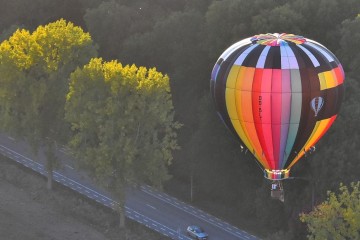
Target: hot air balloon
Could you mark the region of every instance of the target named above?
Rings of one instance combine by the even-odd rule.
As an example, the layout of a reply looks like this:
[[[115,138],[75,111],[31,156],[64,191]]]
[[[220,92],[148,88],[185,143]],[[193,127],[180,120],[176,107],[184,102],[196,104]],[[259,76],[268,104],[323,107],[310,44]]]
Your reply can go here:
[[[263,168],[265,178],[273,181],[273,189],[282,188],[280,181],[289,177],[291,167],[309,152],[315,149],[315,145],[333,123],[336,118],[342,101],[343,91],[344,72],[341,64],[334,54],[318,42],[294,34],[278,33],[272,34],[268,33],[253,36],[237,42],[224,51],[216,62],[211,75],[211,94],[214,100],[217,112],[224,124],[253,155]]]

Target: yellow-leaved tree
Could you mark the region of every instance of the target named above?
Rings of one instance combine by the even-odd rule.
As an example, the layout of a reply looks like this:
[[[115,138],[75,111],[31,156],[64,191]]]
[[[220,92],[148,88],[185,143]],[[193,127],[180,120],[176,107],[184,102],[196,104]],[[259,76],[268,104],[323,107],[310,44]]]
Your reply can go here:
[[[82,68],[77,70],[71,75],[70,90],[68,94],[65,108],[67,121],[71,122],[73,133],[71,144],[77,159],[92,173],[95,178],[114,194],[119,201],[120,227],[125,227],[125,213],[124,209],[125,197],[125,187],[131,183],[148,183],[161,188],[163,182],[169,178],[167,167],[172,161],[172,151],[178,148],[176,131],[181,125],[174,120],[174,113],[171,96],[168,76],[159,72],[154,68],[149,69],[132,65],[124,66],[116,61],[105,62],[99,58],[95,58]]]
[[[347,186],[340,184],[340,191],[337,195],[333,192],[329,192],[327,200],[319,205],[311,212],[307,214],[304,213],[300,215],[300,220],[307,224],[309,233],[308,238],[313,240],[328,239],[360,239],[360,181],[355,183],[351,183],[351,190],[349,190]]]
[[[96,48],[89,34],[70,22],[62,19],[39,27],[32,33],[24,29],[18,29],[9,38],[0,44],[0,128],[13,134],[18,138],[22,138],[29,142],[36,153],[40,146],[44,146],[47,159],[48,180],[47,186],[50,190],[52,186],[52,173],[56,163],[54,148],[57,142],[66,142],[69,127],[64,120],[64,111],[65,99],[68,89],[70,73],[87,62],[92,57],[97,55]]]

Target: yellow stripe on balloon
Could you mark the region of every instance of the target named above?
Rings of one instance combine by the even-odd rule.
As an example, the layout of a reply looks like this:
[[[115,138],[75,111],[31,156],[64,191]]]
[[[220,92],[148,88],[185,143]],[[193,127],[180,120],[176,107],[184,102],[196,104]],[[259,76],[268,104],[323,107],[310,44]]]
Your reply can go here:
[[[227,110],[233,126],[235,130],[248,149],[251,151],[255,151],[255,156],[264,167],[269,168],[268,164],[265,158],[262,154],[262,149],[256,131],[252,114],[252,95],[251,91],[238,91],[241,89],[247,89],[251,90],[255,69],[256,68],[249,68],[241,66],[233,66],[230,71],[227,80],[227,87],[225,93],[225,97]],[[238,90],[233,89],[235,86]],[[242,110],[246,109],[246,111]]]
[[[335,74],[333,70],[329,71],[326,71],[318,74],[319,79],[320,83],[320,90],[322,90],[335,87],[338,85],[338,82]]]
[[[241,99],[241,91],[237,91],[233,89],[227,88],[226,89],[226,104],[227,110],[233,126],[238,135],[243,142],[251,152],[254,148],[251,140],[249,137],[249,133],[247,130],[247,126],[245,126],[246,124],[242,121],[241,123],[239,120],[238,107],[237,109],[236,104],[242,104],[237,102],[236,101],[237,98]],[[267,166],[267,162],[260,158],[259,161],[265,166]]]
[[[252,147],[248,149],[253,153],[258,160],[263,163],[267,162],[262,154],[263,152],[257,133],[253,117],[252,104],[252,92],[244,91],[236,91],[236,104],[238,117],[245,132],[248,140]]]
[[[238,116],[237,112],[235,96],[235,89],[227,88],[226,89],[225,95],[227,111],[231,120],[238,120]]]
[[[241,65],[238,73],[237,78],[237,79],[235,87],[238,90],[242,90],[242,85],[245,78],[245,72],[247,71],[247,67],[242,66]]]
[[[322,72],[318,74],[320,85],[320,90],[323,90],[327,88],[325,76],[323,72]]]
[[[246,127],[242,125],[244,125],[244,123],[240,123],[240,121],[238,120],[231,120],[232,124],[238,135],[241,139],[245,145],[249,150],[250,151],[252,151],[253,147],[253,146],[248,137],[245,131]],[[266,160],[262,158],[259,158],[257,154],[255,157],[259,160],[260,164],[266,168],[270,168]]]
[[[331,120],[330,117],[329,119],[325,119],[320,121],[318,126],[316,131],[315,129],[314,131],[309,139],[307,145],[306,143],[305,149],[307,150],[311,147],[315,145],[320,136],[323,134],[326,129],[328,125]]]
[[[334,71],[328,71],[324,72],[327,88],[332,88],[338,85],[337,84],[336,78],[333,72]]]
[[[239,120],[238,109],[235,104],[241,104],[241,91],[236,91],[235,89],[229,88],[230,86],[234,86],[236,82],[236,78],[235,77],[235,82],[232,83],[234,84],[227,84],[229,87],[226,88],[225,96],[227,111],[231,120],[233,126],[235,130],[241,139],[248,149],[253,149],[252,143],[249,139],[245,126],[242,125]],[[227,82],[232,81],[233,81],[235,76],[237,76],[236,69],[239,73],[240,66],[235,68],[233,67],[231,71],[231,76],[228,77]],[[239,98],[239,102],[237,102],[236,98]],[[245,69],[241,70],[245,72]]]
[[[315,145],[319,139],[319,137],[323,134],[326,129],[328,125],[331,120],[331,118],[330,118],[319,121],[317,121],[315,127],[306,143],[303,147],[301,153],[299,153],[298,155],[292,162],[289,166],[288,168],[291,168],[304,154],[303,150],[308,151],[310,148],[311,147]]]
[[[237,79],[238,73],[239,75],[240,66],[234,65],[231,68],[231,69],[228,75],[226,83],[226,87],[229,88],[235,89]]]
[[[242,117],[241,113],[242,95],[243,91],[236,90],[235,93],[235,102],[237,118],[239,123],[237,124],[236,125],[236,129],[234,125],[234,127],[242,140],[247,146],[249,150],[253,149],[253,145],[249,137],[249,135],[245,125],[244,122],[243,115]]]
[[[239,89],[246,91],[250,91],[250,93],[253,89],[253,81],[254,77],[255,69],[254,67],[243,67],[241,68],[245,68],[244,74],[239,76],[237,80],[237,81],[241,81],[241,88]]]
[[[250,142],[252,143],[253,149],[250,148],[249,150],[252,151],[253,155],[262,163],[265,169],[266,168],[271,168],[266,160],[264,154],[263,156],[263,151],[261,147],[260,141],[259,141],[255,125],[253,122],[246,122],[242,124],[244,124],[245,125],[245,129],[247,129]],[[264,164],[265,162],[266,164],[265,166]]]

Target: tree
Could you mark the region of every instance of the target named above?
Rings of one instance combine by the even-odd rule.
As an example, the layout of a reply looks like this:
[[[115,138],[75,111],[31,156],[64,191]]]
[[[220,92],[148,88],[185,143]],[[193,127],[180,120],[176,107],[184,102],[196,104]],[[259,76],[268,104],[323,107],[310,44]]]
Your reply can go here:
[[[283,32],[288,33],[301,34],[301,30],[304,24],[303,16],[300,14],[288,3],[281,6],[275,7],[271,9],[266,9],[259,14],[253,17],[252,20],[251,26],[253,30],[259,33],[277,32],[281,33]]]
[[[83,27],[84,23],[83,16],[86,9],[92,5],[91,2],[98,1],[101,0],[54,0],[50,1],[44,0],[34,0],[30,2],[22,0],[14,0],[12,1],[0,1],[0,15],[2,16],[2,20],[0,23],[0,32],[12,25],[24,25],[28,29],[34,30],[37,26],[46,24],[57,20],[58,19],[63,18],[76,24]]]
[[[328,192],[328,199],[324,202],[315,208],[315,210],[307,214],[304,213],[300,215],[301,221],[307,224],[309,232],[308,239],[360,239],[360,182],[353,182],[351,185],[351,190],[350,192],[347,186],[340,184],[340,192],[337,196],[334,192]]]
[[[186,124],[182,131],[192,133],[195,118],[193,114],[185,114],[187,111],[192,112],[196,111],[197,104],[193,104],[199,101],[204,87],[208,88],[208,81],[201,81],[207,79],[210,68],[208,63],[206,54],[203,50],[201,45],[202,35],[201,35],[204,19],[198,11],[186,11],[182,12],[175,12],[162,21],[157,21],[152,30],[143,34],[138,34],[131,37],[125,41],[123,54],[127,56],[128,62],[136,61],[145,64],[150,64],[150,66],[156,66],[162,70],[166,70],[171,76],[171,88],[177,90],[173,92],[173,101],[177,111],[177,117],[182,122]],[[142,56],[137,56],[140,51]]]
[[[207,47],[209,56],[214,59],[214,62],[227,47],[240,40],[253,35],[261,33],[256,27],[259,27],[260,22],[259,18],[271,10],[276,14],[283,10],[287,11],[281,15],[289,16],[289,10],[285,8],[276,10],[276,7],[282,3],[278,0],[277,1],[255,0],[251,1],[243,0],[223,0],[221,1],[213,1],[205,15],[206,21],[205,29],[206,35],[203,39]],[[275,20],[276,17],[266,17],[275,25],[279,23],[279,20]],[[265,28],[269,24],[266,22],[265,26],[261,26],[260,30]],[[299,18],[296,15],[295,18]]]
[[[52,172],[56,164],[56,157],[54,151],[57,141],[66,142],[68,127],[64,120],[64,113],[65,97],[67,92],[69,75],[78,65],[82,65],[96,54],[90,35],[66,20],[60,20],[44,26],[40,26],[32,33],[26,30],[17,30],[9,39],[0,44],[0,82],[1,86],[0,95],[0,121],[2,128],[28,141],[36,153],[43,144],[47,161],[46,166],[48,173],[47,189],[52,189]]]
[[[173,120],[174,114],[170,92],[168,76],[156,71],[156,68],[148,69],[131,65],[123,66],[116,61],[106,62],[99,58],[95,58],[81,69],[77,69],[71,76],[70,85],[70,90],[67,96],[66,107],[66,120],[70,122],[74,134],[70,143],[81,165],[85,166],[96,179],[116,195],[119,200],[120,227],[123,228],[125,224],[124,205],[126,184],[133,182],[146,182],[161,188],[163,182],[169,179],[167,168],[172,159],[172,151],[178,148],[175,130],[181,125]]]
[[[88,9],[84,17],[87,27],[91,33],[95,40],[99,45],[99,53],[106,58],[110,58],[109,59],[117,57],[121,48],[122,43],[129,34],[131,27],[139,18],[138,14],[135,10],[125,6],[121,5],[117,2],[113,1],[104,1],[96,8]]]
[[[313,39],[323,44],[328,48],[333,51],[339,48],[339,40],[342,36],[339,30],[341,23],[345,20],[349,18],[353,19],[359,11],[360,6],[360,2],[356,0],[349,0],[345,1],[339,0],[322,0],[318,1],[306,0],[294,0],[291,5],[294,10],[301,15],[304,21],[302,33],[309,38]]]
[[[360,34],[358,34],[360,31],[360,13],[356,18],[352,20],[348,19],[342,23],[340,44],[341,48],[340,49],[340,53],[343,61],[344,67],[349,70],[354,77],[359,78],[360,68]]]

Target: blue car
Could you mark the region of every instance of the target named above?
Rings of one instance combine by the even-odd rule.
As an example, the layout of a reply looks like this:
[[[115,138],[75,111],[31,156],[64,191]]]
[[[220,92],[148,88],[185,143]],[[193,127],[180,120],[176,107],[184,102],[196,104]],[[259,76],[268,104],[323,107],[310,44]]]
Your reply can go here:
[[[193,225],[187,227],[187,234],[191,237],[198,240],[207,240],[208,238],[208,234],[203,231],[200,227]]]

